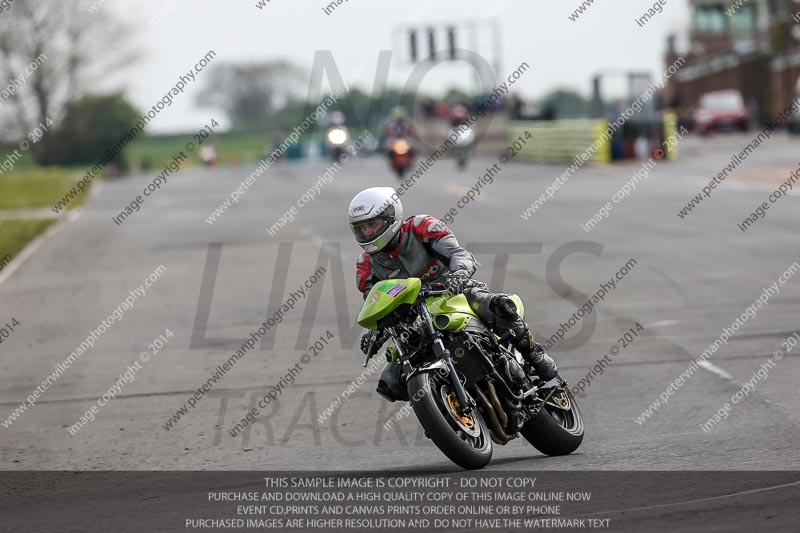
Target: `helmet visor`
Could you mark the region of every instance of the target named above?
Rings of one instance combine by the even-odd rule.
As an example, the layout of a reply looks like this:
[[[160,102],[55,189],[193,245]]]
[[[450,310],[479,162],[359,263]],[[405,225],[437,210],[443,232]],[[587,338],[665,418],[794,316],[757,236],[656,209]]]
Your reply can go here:
[[[384,216],[379,216],[367,220],[351,223],[351,228],[358,243],[363,244],[371,242],[377,239],[388,230],[392,222],[388,219],[392,217]]]

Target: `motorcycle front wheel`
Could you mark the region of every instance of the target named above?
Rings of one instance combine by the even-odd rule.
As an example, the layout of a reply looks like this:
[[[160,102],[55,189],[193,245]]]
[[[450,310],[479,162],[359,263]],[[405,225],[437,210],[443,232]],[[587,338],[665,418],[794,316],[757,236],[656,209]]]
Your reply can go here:
[[[448,379],[431,372],[424,372],[415,375],[408,381],[408,392],[415,414],[426,433],[434,443],[452,462],[465,469],[481,469],[490,462],[493,451],[492,443],[486,425],[477,409],[473,409],[469,415],[458,414],[458,399]]]

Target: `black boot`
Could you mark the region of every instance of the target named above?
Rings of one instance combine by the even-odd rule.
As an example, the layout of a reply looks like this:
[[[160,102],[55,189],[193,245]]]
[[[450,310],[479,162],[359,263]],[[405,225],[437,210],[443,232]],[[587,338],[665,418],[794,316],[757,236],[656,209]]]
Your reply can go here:
[[[515,336],[511,342],[520,353],[525,361],[531,365],[538,376],[544,381],[549,381],[556,377],[558,369],[553,359],[546,353],[541,345],[535,342],[527,326],[523,322],[521,327],[514,328]]]
[[[534,343],[534,347],[530,355],[526,360],[530,363],[534,370],[541,379],[545,381],[549,381],[556,377],[558,370],[557,366],[553,359],[546,353],[541,345],[537,343]]]
[[[543,347],[535,342],[526,323],[522,319],[517,312],[516,306],[512,300],[504,295],[499,295],[492,300],[492,307],[495,313],[503,320],[509,322],[510,329],[516,334],[511,342],[527,362],[531,365],[538,376],[545,381],[549,381],[555,377],[558,369],[552,358],[544,351]]]

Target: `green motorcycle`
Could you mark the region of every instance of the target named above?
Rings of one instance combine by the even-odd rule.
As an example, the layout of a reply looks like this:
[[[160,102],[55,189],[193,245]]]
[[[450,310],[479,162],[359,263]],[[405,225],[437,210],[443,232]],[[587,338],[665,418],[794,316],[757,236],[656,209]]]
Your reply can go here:
[[[387,361],[400,364],[400,380],[416,415],[427,436],[453,462],[466,469],[481,469],[491,461],[494,443],[504,445],[521,435],[540,452],[549,455],[565,455],[577,450],[583,439],[584,425],[579,409],[565,381],[559,376],[547,383],[542,382],[511,345],[512,331],[498,338],[473,312],[463,294],[450,295],[441,284],[422,285],[419,278],[384,280],[377,283],[368,295],[356,322],[363,327],[380,331],[392,338],[394,346],[386,350]],[[524,309],[519,296],[509,295],[523,317]]]

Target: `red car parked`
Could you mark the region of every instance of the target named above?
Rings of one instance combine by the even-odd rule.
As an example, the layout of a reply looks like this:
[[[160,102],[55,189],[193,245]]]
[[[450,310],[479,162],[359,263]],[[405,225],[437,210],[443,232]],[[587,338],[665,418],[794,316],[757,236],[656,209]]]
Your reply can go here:
[[[699,134],[706,134],[716,131],[735,129],[745,131],[749,128],[750,118],[741,93],[737,90],[732,89],[711,92],[703,94],[694,112],[694,125]]]

